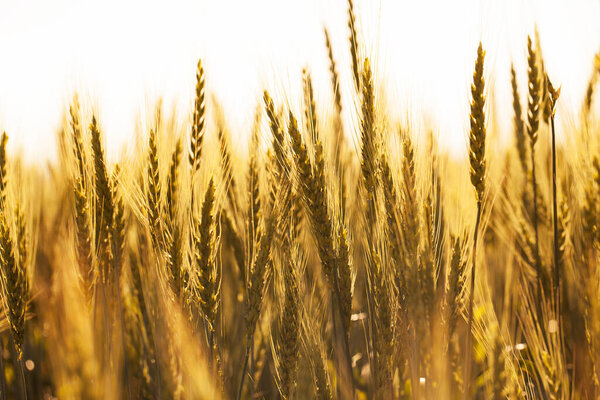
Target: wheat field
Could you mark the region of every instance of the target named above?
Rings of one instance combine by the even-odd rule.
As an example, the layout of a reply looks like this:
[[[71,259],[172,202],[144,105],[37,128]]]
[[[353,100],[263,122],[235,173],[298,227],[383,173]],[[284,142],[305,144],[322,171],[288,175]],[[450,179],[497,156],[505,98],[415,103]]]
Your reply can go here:
[[[472,79],[465,159],[454,158],[439,144],[431,129],[398,122],[402,113],[386,104],[386,83],[377,79],[357,28],[353,0],[347,0],[346,48],[333,48],[329,31],[324,30],[323,47],[329,59],[329,90],[334,103],[328,108],[318,106],[309,67],[297,79],[302,95],[295,100],[282,93],[260,92],[245,152],[236,152],[227,116],[205,83],[211,79],[198,60],[193,114],[183,119],[166,112],[160,101],[127,151],[114,162],[106,155],[101,117],[87,99],[74,96],[57,136],[59,159],[42,167],[29,164],[7,151],[8,131],[0,139],[0,253],[2,308],[0,323],[0,399],[596,399],[600,394],[600,120],[593,112],[600,62],[598,55],[574,130],[560,132],[555,120],[561,89],[547,74],[536,31],[522,41],[527,44],[526,70],[511,69],[512,108],[510,145],[500,145],[500,135],[488,120],[491,108],[484,40],[472,53]],[[352,74],[351,90],[341,90],[339,72],[345,68]],[[337,63],[341,51],[350,54],[350,66]]]

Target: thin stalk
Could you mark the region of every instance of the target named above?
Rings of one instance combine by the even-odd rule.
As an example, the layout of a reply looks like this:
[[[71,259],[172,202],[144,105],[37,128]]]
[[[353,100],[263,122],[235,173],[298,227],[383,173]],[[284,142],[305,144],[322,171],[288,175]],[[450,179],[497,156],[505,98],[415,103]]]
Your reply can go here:
[[[254,377],[254,370],[255,366],[254,359],[254,347],[253,345],[250,349],[249,358],[249,368],[251,381],[250,392],[250,398],[253,399],[254,397],[254,390],[255,386]]]
[[[4,359],[4,347],[2,338],[0,336],[0,392],[0,399],[3,400],[7,400],[6,389],[6,380],[5,376]]]
[[[242,396],[245,378],[247,370],[248,364],[249,359],[251,338],[248,338],[248,343],[247,343],[245,355],[242,367],[242,373],[241,375],[237,393],[236,400],[241,400]]]
[[[115,270],[116,293],[119,318],[120,325],[121,343],[123,354],[123,371],[126,382],[127,394],[127,398],[130,400],[132,399],[131,385],[129,369],[127,358],[126,338],[124,317],[120,291],[119,288],[119,273]]]
[[[466,340],[465,357],[465,366],[464,370],[465,372],[463,379],[464,384],[463,395],[463,399],[469,399],[471,380],[471,372],[472,362],[471,358],[472,350],[472,337],[473,315],[473,309],[475,286],[476,258],[476,254],[479,228],[482,210],[482,205],[481,201],[478,201],[477,206],[477,213],[474,234],[471,278],[468,311],[468,328]]]
[[[18,362],[19,368],[20,382],[22,394],[22,398],[23,400],[27,400],[28,396],[27,395],[27,389],[24,370],[24,360],[21,358]]]
[[[559,266],[559,249],[558,228],[557,205],[556,171],[557,166],[556,157],[555,130],[554,114],[551,114],[551,121],[552,145],[552,180],[553,202],[553,219],[554,253],[554,280],[557,314],[557,318],[560,319],[560,289]]]

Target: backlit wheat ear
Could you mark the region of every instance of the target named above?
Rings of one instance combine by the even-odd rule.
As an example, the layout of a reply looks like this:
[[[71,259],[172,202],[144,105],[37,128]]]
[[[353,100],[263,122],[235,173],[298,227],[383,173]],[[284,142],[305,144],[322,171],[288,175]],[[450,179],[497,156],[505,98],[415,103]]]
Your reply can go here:
[[[306,125],[307,131],[311,140],[313,146],[315,146],[318,139],[316,108],[314,98],[314,93],[313,89],[312,80],[310,73],[307,69],[303,69],[303,81],[304,101],[304,105]]]
[[[325,27],[324,32],[326,45],[330,66],[330,75],[331,83],[334,95],[334,103],[336,107],[337,112],[341,113],[342,110],[341,93],[339,82],[339,78],[338,73],[336,67],[336,63],[333,54],[333,50],[328,31]]]
[[[207,321],[211,331],[215,331],[215,324],[216,312],[218,304],[218,288],[216,278],[216,272],[214,256],[214,244],[215,240],[214,236],[215,232],[213,211],[215,199],[215,187],[212,178],[205,194],[202,206],[201,216],[197,233],[200,237],[197,241],[199,245],[195,253],[198,283],[198,296],[197,300],[201,310]]]
[[[463,258],[463,244],[460,239],[453,239],[449,274],[448,279],[448,285],[445,297],[445,305],[447,312],[447,322],[448,336],[450,339],[453,335],[459,318],[462,305],[461,299],[465,284],[465,270],[466,264]]]
[[[363,77],[363,85],[361,107],[361,157],[361,165],[365,187],[368,196],[373,196],[375,185],[376,157],[377,157],[377,146],[375,133],[374,108],[374,93],[370,63],[367,57],[364,62]]]
[[[468,314],[468,320],[467,343],[466,347],[464,384],[463,397],[470,398],[471,372],[473,309],[475,286],[475,279],[477,259],[477,243],[482,211],[486,171],[485,148],[486,133],[485,120],[485,102],[484,91],[485,83],[483,75],[485,52],[480,41],[477,53],[477,57],[471,90],[472,98],[471,106],[469,143],[470,149],[469,153],[471,181],[475,189],[477,204],[477,215],[474,230],[472,260]]]
[[[182,249],[183,245],[182,234],[182,228],[177,217],[177,210],[179,195],[179,165],[181,161],[182,147],[181,140],[178,140],[172,154],[169,166],[169,173],[167,179],[166,208],[168,234],[167,237],[167,249],[169,256],[167,262],[169,283],[177,299],[182,296],[184,276],[184,270],[182,266],[183,260],[183,256]]]
[[[298,172],[299,182],[307,206],[306,210],[309,215],[318,247],[319,253],[325,276],[329,284],[333,285],[334,281],[335,265],[335,257],[332,236],[331,222],[329,218],[326,202],[325,182],[323,176],[323,164],[322,153],[319,151],[320,156],[318,161],[319,165],[313,168],[308,157],[308,153],[298,129],[296,119],[290,111],[289,126],[288,132],[291,139],[293,153],[295,157],[296,167]],[[319,174],[313,175],[313,170]]]
[[[413,145],[409,135],[404,136],[402,148],[403,150],[402,173],[402,179],[403,187],[402,196],[403,200],[402,215],[402,221],[403,229],[406,234],[403,235],[403,244],[407,259],[411,265],[415,266],[417,265],[419,229],[419,225],[417,209],[417,196],[414,151]]]
[[[399,266],[400,260],[400,224],[398,218],[399,215],[397,207],[397,191],[393,179],[391,170],[385,154],[383,154],[380,159],[382,186],[385,194],[384,199],[386,215],[386,233],[392,257]]]
[[[276,223],[275,218],[271,213],[264,219],[264,230],[260,237],[258,244],[258,249],[250,270],[250,276],[247,291],[247,296],[245,317],[246,323],[246,336],[252,339],[256,326],[262,305],[264,287],[266,278],[267,266],[270,261],[271,253],[271,245]]]
[[[113,258],[116,264],[116,267],[120,269],[122,265],[120,265],[125,246],[126,223],[125,220],[125,208],[122,197],[122,193],[119,189],[120,177],[121,170],[118,164],[114,168],[111,181],[111,190],[114,206],[113,221],[111,227],[111,237],[113,245],[112,252]]]
[[[166,202],[167,214],[171,222],[175,221],[176,213],[176,209],[178,200],[179,180],[179,165],[181,161],[182,150],[182,145],[181,140],[178,140],[172,154],[169,166],[169,172],[167,180],[167,187]]]
[[[584,104],[583,108],[584,112],[583,119],[584,117],[584,122],[587,122],[590,113],[592,109],[592,105],[594,97],[595,92],[594,92],[597,81],[600,74],[600,62],[597,60],[600,60],[600,53],[595,56],[595,64],[590,78],[588,83],[584,100]]]
[[[90,126],[92,150],[94,161],[95,212],[95,230],[96,250],[99,255],[101,263],[100,273],[103,281],[106,281],[108,272],[108,263],[110,256],[110,248],[109,244],[110,236],[110,231],[113,221],[114,206],[104,157],[104,153],[101,141],[100,133],[95,116],[93,118]]]
[[[25,327],[25,317],[27,305],[28,291],[27,275],[23,265],[20,265],[15,258],[15,251],[9,227],[5,217],[5,209],[0,214],[0,258],[2,275],[8,319],[9,324],[19,359],[23,356],[22,349]]]
[[[6,191],[8,179],[7,172],[6,144],[8,139],[7,135],[3,132],[0,142],[0,268],[2,295],[8,323],[13,341],[17,354],[21,386],[21,398],[27,399],[27,391],[24,372],[23,353],[23,346],[25,330],[25,319],[29,297],[29,287],[27,273],[27,234],[24,219],[18,206],[16,217],[17,233],[17,248],[13,246],[12,234],[7,219],[8,208],[6,202]],[[2,377],[1,395],[5,397],[5,381]],[[0,373],[4,374],[4,367],[2,363]]]
[[[358,41],[356,29],[356,19],[355,17],[353,0],[348,0],[348,26],[350,33],[349,35],[350,51],[352,63],[352,69],[355,86],[357,91],[360,92],[361,88],[361,72],[359,62],[358,45]]]
[[[275,162],[276,170],[272,172],[275,174],[276,179],[286,179],[288,166],[286,151],[285,138],[284,131],[280,125],[279,119],[276,113],[274,103],[268,92],[265,90],[263,95],[263,99],[265,104],[265,109],[269,122],[270,129],[273,137],[272,145],[275,156]]]
[[[95,272],[92,263],[92,239],[90,229],[90,213],[86,183],[86,163],[83,140],[77,112],[71,106],[70,111],[73,143],[73,150],[77,164],[77,168],[78,174],[76,175],[73,189],[75,201],[75,216],[77,228],[77,252],[79,265],[84,278],[84,282],[89,301],[93,290],[94,276]]]
[[[6,168],[6,162],[7,164],[6,156],[6,146],[8,139],[6,132],[3,132],[0,138],[0,207],[4,207],[6,200],[7,173]]]
[[[375,354],[375,398],[387,399],[392,397],[392,385],[393,375],[391,361],[391,357],[394,346],[394,318],[391,307],[391,294],[385,270],[379,255],[373,252],[370,256],[369,267],[370,279],[370,285],[373,299],[374,321],[373,345]]]
[[[347,229],[342,227],[339,234],[337,245],[338,250],[337,261],[337,268],[340,297],[340,309],[343,326],[346,336],[346,340],[349,340],[352,314],[352,301],[354,288],[353,285],[353,280],[352,265],[350,259],[350,245],[348,239]]]
[[[150,228],[150,233],[156,246],[161,243],[162,239],[159,214],[160,214],[160,196],[161,189],[159,171],[159,167],[158,152],[156,140],[156,132],[151,128],[148,147],[149,149],[148,157],[147,182],[147,215]]]
[[[261,112],[257,111],[250,144],[250,155],[247,179],[247,196],[248,200],[247,209],[247,253],[248,255],[247,260],[253,261],[255,248],[257,240],[258,226],[260,219],[260,210],[261,206],[260,191],[260,174],[257,156],[258,150],[258,141],[261,118]],[[243,269],[245,273],[249,265],[246,265]]]
[[[298,245],[293,243],[288,243],[286,247],[290,250],[289,258],[282,267],[284,292],[283,307],[280,322],[278,348],[279,374],[279,389],[283,399],[289,399],[294,391],[296,371],[299,359],[300,332],[301,326],[301,310],[299,306],[300,300],[298,282],[298,276],[302,261]],[[290,232],[288,235],[288,242],[293,234],[293,227],[290,227]]]
[[[327,29],[324,28],[325,39],[328,55],[330,67],[329,69],[330,73],[331,86],[333,91],[335,108],[336,112],[333,122],[333,135],[334,139],[333,143],[330,147],[331,160],[334,167],[334,172],[340,182],[341,208],[345,211],[345,203],[344,201],[345,191],[344,181],[345,171],[342,167],[342,163],[346,161],[345,154],[345,146],[344,129],[342,119],[342,105],[340,79],[336,68],[336,64],[330,39]]]
[[[236,187],[236,182],[232,170],[232,165],[231,161],[232,157],[228,132],[225,127],[221,127],[218,131],[219,151],[224,184],[226,185],[227,198],[231,212],[234,212],[238,209]]]
[[[598,210],[599,208],[596,202],[597,197],[600,193],[600,180],[599,176],[600,168],[596,168],[600,165],[597,155],[592,162],[592,179],[590,179],[585,187],[584,199],[582,207],[582,216],[581,216],[583,232],[581,244],[584,249],[593,249],[599,235]]]
[[[196,78],[196,82],[195,99],[193,115],[192,128],[190,139],[190,151],[188,159],[192,173],[193,174],[200,169],[200,164],[203,140],[204,139],[206,106],[205,105],[205,77],[201,59],[199,59],[197,67]]]
[[[513,65],[511,63],[511,84],[512,88],[515,135],[516,144],[518,155],[522,170],[526,177],[528,172],[527,147],[525,141],[525,128],[522,116],[522,109],[518,89],[516,72]]]
[[[28,285],[26,269],[27,250],[24,218],[17,208],[17,248],[13,246],[12,235],[7,217],[8,210],[6,203],[7,171],[6,144],[9,137],[3,132],[0,142],[0,183],[0,269],[2,281],[3,296],[10,329],[19,361],[23,355],[22,350],[25,327],[25,319],[28,297]]]
[[[535,148],[539,126],[540,112],[540,80],[538,70],[538,57],[534,48],[530,37],[528,37],[528,123],[527,132],[529,137],[530,147],[530,156],[533,200],[533,222],[535,237],[535,252],[534,256],[538,282],[541,277],[541,263],[539,249],[538,216],[537,184],[536,177]]]
[[[475,188],[477,204],[482,204],[485,187],[486,162],[485,157],[485,141],[486,137],[485,118],[485,106],[484,89],[485,83],[483,75],[483,66],[485,53],[480,42],[471,89],[472,98],[470,120],[469,148],[470,170],[471,182]]]
[[[346,369],[347,379],[351,379],[351,370],[348,341],[350,316],[348,312],[351,308],[351,288],[348,284],[348,274],[351,270],[349,264],[340,265],[342,255],[344,263],[350,262],[343,248],[341,254],[337,254],[334,244],[333,227],[327,203],[327,188],[325,178],[323,152],[322,144],[318,140],[315,147],[314,164],[311,164],[306,147],[299,132],[296,120],[292,112],[290,112],[288,130],[300,188],[305,208],[315,240],[324,275],[331,291],[332,299],[332,319],[338,319],[337,314],[341,317],[345,334],[342,338],[341,347],[337,349],[339,359],[346,358],[347,364],[340,367]],[[338,267],[343,275],[341,283]],[[347,388],[353,386],[351,381]],[[341,288],[346,292],[341,294]]]

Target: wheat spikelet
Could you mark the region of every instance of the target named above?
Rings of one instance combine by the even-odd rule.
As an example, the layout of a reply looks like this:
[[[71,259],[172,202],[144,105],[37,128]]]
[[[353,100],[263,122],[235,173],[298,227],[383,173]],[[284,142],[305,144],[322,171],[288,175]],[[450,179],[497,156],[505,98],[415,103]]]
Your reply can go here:
[[[268,92],[265,90],[263,95],[263,99],[265,104],[265,108],[273,138],[272,145],[275,156],[275,164],[276,170],[272,172],[275,174],[275,179],[286,179],[286,171],[288,167],[287,161],[285,139],[284,132],[280,125],[275,109],[274,103]]]
[[[4,208],[0,214],[0,257],[5,304],[9,324],[19,360],[23,357],[22,348],[25,329],[25,316],[27,308],[28,294],[28,285],[25,265],[19,263],[15,258],[15,250],[11,236],[10,229],[6,220],[6,211]]]
[[[406,253],[406,257],[409,261],[409,265],[416,266],[417,262],[419,238],[419,224],[416,206],[417,199],[414,154],[414,149],[410,138],[407,134],[404,138],[402,147],[403,151],[402,174],[403,180],[402,195],[403,205],[402,212],[403,240],[403,248]]]
[[[448,337],[451,338],[455,331],[462,305],[462,294],[465,284],[465,268],[466,266],[462,254],[463,250],[461,240],[454,238],[453,240],[450,265],[450,269],[448,279],[448,284],[445,296],[445,307],[447,311],[447,321]]]
[[[377,151],[374,121],[374,95],[371,71],[369,59],[367,57],[364,62],[362,98],[361,103],[361,167],[365,186],[369,203],[375,201],[370,197],[374,196],[375,188],[375,178]]]
[[[298,173],[299,183],[306,205],[305,209],[309,217],[319,252],[319,256],[323,267],[323,271],[330,285],[334,285],[335,263],[335,256],[333,243],[331,222],[329,218],[326,202],[326,198],[325,185],[323,171],[324,163],[322,155],[322,147],[318,142],[316,150],[315,161],[316,165],[313,167],[310,162],[306,148],[302,140],[294,115],[290,112],[288,132],[292,143],[292,151],[295,156],[296,166]]]
[[[353,0],[348,0],[348,27],[350,31],[349,37],[350,51],[352,63],[352,69],[355,86],[356,90],[360,92],[361,86],[361,73],[359,64],[358,43],[356,28],[356,20],[354,12],[354,7]]]
[[[594,97],[594,92],[600,70],[600,67],[597,65],[595,65],[590,78],[588,82],[585,94],[583,107],[584,121],[585,122],[587,121],[592,108],[592,105]],[[596,55],[597,59],[600,56]]]
[[[159,167],[158,152],[156,140],[156,133],[152,128],[150,131],[148,148],[149,148],[148,158],[147,179],[147,216],[151,235],[154,243],[158,246],[162,241],[162,236],[160,222],[160,210],[161,188],[159,172]]]
[[[271,245],[276,223],[274,215],[271,214],[265,217],[264,226],[264,232],[261,232],[258,242],[258,248],[255,257],[252,262],[252,267],[249,272],[249,279],[247,291],[247,296],[245,316],[246,326],[246,335],[249,339],[253,336],[261,309],[265,282],[265,276],[267,272],[267,266],[270,261],[271,251]]]
[[[238,209],[236,191],[236,185],[234,177],[232,173],[231,156],[230,144],[227,132],[223,126],[218,131],[219,148],[220,152],[221,167],[223,175],[223,179],[227,192],[227,198],[230,208],[234,213]]]
[[[100,134],[96,119],[93,115],[92,121],[90,125],[92,150],[94,161],[94,177],[95,199],[95,230],[96,250],[99,255],[100,265],[100,275],[104,283],[107,280],[110,254],[110,232],[113,221],[114,205],[106,168]]]
[[[29,236],[25,219],[25,215],[23,213],[21,205],[17,203],[15,210],[15,218],[17,243],[18,255],[18,263],[25,272],[28,268],[29,258]]]
[[[210,330],[214,332],[215,328],[215,321],[218,304],[218,290],[214,256],[214,218],[213,211],[215,199],[215,188],[213,180],[211,179],[205,194],[201,212],[201,216],[196,234],[200,237],[195,241],[199,244],[195,252],[195,259],[198,284],[196,301],[206,320]]]
[[[257,112],[255,124],[252,133],[250,148],[250,155],[247,179],[247,185],[248,191],[247,220],[248,260],[253,260],[254,250],[257,239],[258,226],[260,219],[260,207],[261,209],[259,169],[257,157],[258,145],[258,138],[260,123],[260,112]]]
[[[121,269],[120,261],[123,255],[125,244],[125,232],[126,228],[125,215],[125,207],[123,202],[122,195],[118,189],[118,187],[120,176],[120,168],[118,164],[114,168],[111,181],[111,192],[114,205],[113,221],[111,225],[111,239],[113,244],[112,253],[113,256],[118,268]]]
[[[371,288],[374,305],[374,311],[375,331],[373,334],[375,357],[375,398],[379,398],[383,399],[392,397],[392,375],[391,356],[394,345],[394,319],[391,308],[391,293],[387,284],[386,273],[383,269],[383,265],[378,254],[372,253],[370,257],[370,264],[369,271],[371,275]]]
[[[301,261],[300,251],[297,245],[292,242],[290,236],[293,235],[293,227],[290,227],[286,246],[291,252],[288,259],[283,266],[283,278],[284,294],[282,314],[280,318],[278,351],[279,371],[278,369],[279,381],[279,387],[280,393],[283,399],[288,399],[294,392],[296,370],[299,358],[300,330],[300,325],[301,317],[299,305],[300,300],[297,276]]]
[[[88,197],[86,186],[86,162],[82,134],[79,123],[78,115],[74,109],[70,107],[71,124],[73,143],[73,150],[77,163],[77,169],[78,173],[75,179],[73,191],[75,200],[75,216],[77,228],[77,246],[78,260],[84,279],[85,288],[89,299],[93,290],[93,284],[95,272],[92,263],[91,245],[92,239],[90,229]]]
[[[6,146],[8,139],[6,132],[3,132],[0,138],[0,207],[3,207],[6,202],[6,196],[7,176],[6,165],[7,161],[6,156]]]
[[[172,154],[169,166],[169,173],[167,179],[167,185],[166,202],[167,214],[172,224],[175,219],[178,196],[179,180],[179,175],[178,171],[182,153],[182,145],[181,140],[178,140]]]
[[[192,175],[199,170],[201,157],[202,147],[204,137],[205,123],[205,113],[206,109],[205,100],[205,77],[201,59],[199,59],[197,67],[195,99],[193,115],[192,128],[190,139],[190,151],[188,159],[192,173]]]
[[[582,239],[582,248],[593,248],[595,243],[598,230],[598,206],[596,203],[598,192],[598,186],[596,186],[595,179],[591,178],[585,188],[584,199],[582,210],[582,217],[581,215],[583,232]],[[595,156],[591,166],[599,165],[598,157]]]
[[[309,71],[305,68],[302,72],[303,78],[304,106],[304,111],[307,131],[311,139],[311,143],[314,147],[318,139],[316,108],[314,98],[314,94],[311,75]]]
[[[485,106],[484,89],[485,83],[483,75],[483,65],[485,54],[480,42],[478,50],[478,54],[473,77],[473,84],[471,87],[472,100],[471,105],[470,126],[469,143],[470,172],[471,180],[476,192],[476,197],[478,204],[482,204],[485,186],[484,181],[486,172],[485,151],[485,138],[486,134],[485,123]]]
[[[179,165],[181,161],[182,147],[181,140],[178,140],[172,153],[167,180],[166,202],[165,206],[166,210],[168,235],[166,235],[168,257],[167,260],[167,274],[169,283],[176,298],[181,296],[183,289],[184,276],[182,247],[183,245],[181,229],[177,216],[177,210],[179,194]]]
[[[315,398],[321,400],[333,400],[334,398],[331,388],[330,380],[328,370],[327,361],[318,333],[313,325],[309,324],[310,320],[304,319],[302,325],[303,329],[302,331],[304,340],[303,340],[309,360],[314,383],[315,394]]]
[[[381,177],[384,194],[384,202],[386,214],[386,233],[388,237],[388,241],[391,252],[392,259],[398,264],[401,262],[400,257],[400,239],[399,224],[397,210],[397,194],[389,164],[386,155],[382,154],[380,159]]]
[[[502,340],[498,332],[493,342],[489,369],[491,370],[491,391],[488,398],[495,400],[501,400],[506,398],[505,392],[506,390],[506,371],[505,364],[506,360],[504,352],[504,347]]]
[[[350,248],[347,236],[347,229],[341,226],[338,238],[337,247],[338,251],[337,258],[337,264],[338,282],[340,297],[340,309],[342,322],[345,334],[346,334],[346,340],[349,340],[352,311],[353,284],[352,271],[352,265],[350,261]]]
[[[339,78],[336,67],[336,63],[333,55],[333,51],[328,31],[325,27],[324,30],[325,40],[328,56],[330,66],[329,70],[330,74],[331,83],[334,95],[334,102],[337,112],[340,113],[342,112],[342,108],[341,95],[339,84]]]
[[[342,104],[340,82],[339,76],[336,67],[336,63],[333,55],[333,51],[328,31],[324,28],[325,39],[330,67],[329,69],[331,82],[334,98],[335,109],[334,128],[334,141],[330,148],[332,164],[335,169],[335,173],[340,183],[341,188],[340,193],[342,197],[345,196],[344,177],[344,170],[340,162],[345,161],[344,135],[342,117]],[[345,204],[342,200],[341,208],[345,211]]]
[[[535,262],[538,279],[540,276],[540,264],[538,222],[538,211],[537,188],[536,176],[535,153],[535,145],[537,141],[537,137],[540,117],[539,113],[540,109],[540,81],[537,62],[538,62],[536,51],[532,46],[532,42],[530,37],[528,37],[528,87],[529,91],[528,104],[528,124],[527,131],[530,141],[530,155],[532,184],[533,206],[533,223],[535,235]]]
[[[512,64],[511,65],[511,81],[513,102],[515,133],[516,145],[520,163],[523,171],[527,176],[528,173],[527,148],[525,142],[525,128],[522,116],[522,109],[518,89],[516,73]]]

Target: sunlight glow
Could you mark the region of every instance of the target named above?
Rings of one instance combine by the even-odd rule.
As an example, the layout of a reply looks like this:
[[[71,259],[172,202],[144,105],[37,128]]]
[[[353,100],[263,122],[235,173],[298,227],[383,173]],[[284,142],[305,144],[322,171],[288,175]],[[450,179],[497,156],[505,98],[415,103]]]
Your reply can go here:
[[[311,69],[319,107],[330,108],[331,98],[322,26],[330,31],[343,89],[349,94],[350,77],[345,1],[294,0],[222,1],[116,1],[34,0],[19,2],[0,2],[0,125],[12,138],[10,146],[22,148],[28,159],[46,158],[54,153],[55,134],[74,91],[80,92],[82,98],[91,97],[100,114],[110,153],[131,138],[136,124],[162,95],[168,111],[173,104],[185,118],[192,104],[196,62],[201,56],[205,66],[208,90],[222,102],[234,135],[245,135],[263,87],[292,96],[300,90],[300,70],[308,64]],[[509,0],[500,2],[423,0],[419,2],[380,0],[379,7],[367,6],[364,1],[356,1],[358,29],[366,46],[364,53],[373,59],[379,81],[383,83],[395,117],[409,116],[411,121],[430,120],[443,145],[458,154],[464,153],[467,125],[469,86],[478,41],[482,39],[487,50],[487,79],[498,100],[493,105],[492,120],[501,130],[511,130],[509,70],[512,59],[518,69],[521,88],[525,88],[525,49],[527,34],[533,34],[535,22],[539,28],[546,65],[552,80],[563,87],[558,116],[559,123],[571,124],[579,108],[592,65],[593,54],[600,48],[600,11],[598,2],[575,0],[570,2]],[[344,101],[351,107],[351,99],[346,95]]]

